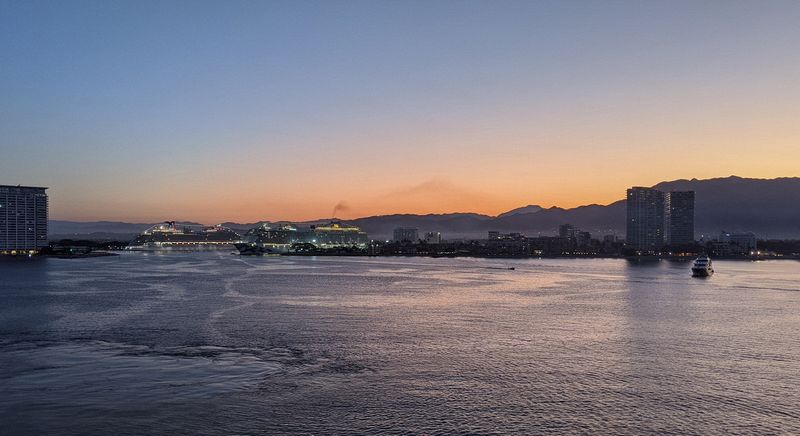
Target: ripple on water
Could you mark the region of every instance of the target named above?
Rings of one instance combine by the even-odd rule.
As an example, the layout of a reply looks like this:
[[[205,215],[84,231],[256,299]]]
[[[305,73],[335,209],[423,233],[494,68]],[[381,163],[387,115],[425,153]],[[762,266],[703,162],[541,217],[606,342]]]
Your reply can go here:
[[[633,264],[615,260],[511,260],[390,258],[247,258],[209,253],[151,256],[132,253],[114,258],[28,263],[29,269],[0,268],[0,431],[16,434],[273,434],[292,432],[308,434],[575,433],[629,434],[634,433],[703,434],[727,433],[800,434],[798,377],[800,309],[797,264],[718,262],[718,273],[711,280],[692,280],[684,263]]]
[[[112,404],[145,404],[162,401],[180,401],[188,399],[201,399],[227,392],[250,389],[256,386],[263,378],[281,372],[284,365],[272,358],[280,358],[280,353],[274,355],[258,350],[205,346],[160,348],[95,341],[60,343],[19,343],[3,347],[1,361],[3,365],[3,395],[0,402],[3,408],[14,407],[23,408],[29,402],[58,404],[96,408],[102,408]]]

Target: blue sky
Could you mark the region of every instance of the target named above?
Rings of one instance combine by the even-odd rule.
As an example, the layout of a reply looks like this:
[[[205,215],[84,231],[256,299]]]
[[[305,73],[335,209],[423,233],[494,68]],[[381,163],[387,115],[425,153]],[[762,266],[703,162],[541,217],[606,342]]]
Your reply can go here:
[[[160,219],[167,215],[210,221],[226,219],[298,219],[325,216],[339,200],[352,205],[352,214],[472,210],[491,214],[529,203],[569,205],[615,200],[627,185],[655,183],[668,178],[736,175],[766,177],[797,175],[798,108],[800,104],[800,2],[704,2],[612,1],[496,2],[326,1],[310,2],[0,1],[0,95],[1,182],[50,185],[54,217],[81,219],[119,218]],[[702,146],[708,163],[663,156],[687,154]],[[436,186],[421,196],[395,197],[395,192],[420,192],[414,186]],[[650,169],[636,168],[636,162],[657,161]]]

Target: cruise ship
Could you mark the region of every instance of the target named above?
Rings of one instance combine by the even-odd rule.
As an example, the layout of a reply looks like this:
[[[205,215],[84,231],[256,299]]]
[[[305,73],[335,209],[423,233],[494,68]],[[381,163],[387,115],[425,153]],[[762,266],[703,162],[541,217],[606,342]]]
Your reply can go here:
[[[240,241],[241,236],[230,229],[220,226],[179,225],[174,221],[166,221],[151,227],[135,238],[125,249],[133,251],[194,251],[217,250],[233,250],[236,243]]]
[[[263,223],[247,232],[239,243],[235,244],[241,255],[253,255],[276,254],[287,253],[293,244],[304,242],[302,233],[298,232],[297,228],[289,224],[285,224],[274,226],[268,223]]]
[[[235,244],[241,255],[287,254],[293,247],[298,247],[302,245],[304,249],[334,249],[344,247],[350,247],[365,248],[369,242],[368,235],[358,227],[347,225],[339,221],[333,221],[324,225],[312,225],[302,231],[290,224],[274,226],[267,223],[260,225],[248,231],[240,243]]]
[[[345,224],[339,221],[333,221],[326,225],[320,225],[312,226],[307,233],[305,242],[320,248],[354,247],[363,248],[369,244],[369,239],[366,233],[357,227]]]

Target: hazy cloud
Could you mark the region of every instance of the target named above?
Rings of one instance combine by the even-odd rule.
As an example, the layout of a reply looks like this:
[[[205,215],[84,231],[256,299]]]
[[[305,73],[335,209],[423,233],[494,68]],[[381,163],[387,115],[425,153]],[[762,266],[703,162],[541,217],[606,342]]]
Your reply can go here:
[[[470,207],[464,205],[475,204],[491,204],[495,199],[486,193],[454,183],[448,179],[440,177],[435,177],[417,184],[405,187],[397,188],[377,197],[373,200],[373,204],[379,204],[388,211],[393,210],[409,211],[421,209],[435,211],[439,213],[468,211]]]
[[[411,197],[422,196],[438,196],[443,195],[450,196],[454,195],[467,196],[482,196],[483,194],[463,186],[459,186],[444,178],[436,177],[413,186],[398,189],[388,192],[384,197],[393,198]]]

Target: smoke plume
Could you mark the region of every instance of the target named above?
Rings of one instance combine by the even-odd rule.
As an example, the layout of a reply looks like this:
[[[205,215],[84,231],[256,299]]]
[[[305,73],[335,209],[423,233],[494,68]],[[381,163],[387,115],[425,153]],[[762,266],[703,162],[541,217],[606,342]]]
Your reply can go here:
[[[337,217],[337,213],[342,212],[347,212],[351,210],[351,207],[344,201],[339,201],[334,207],[332,213],[332,217],[335,218]]]

